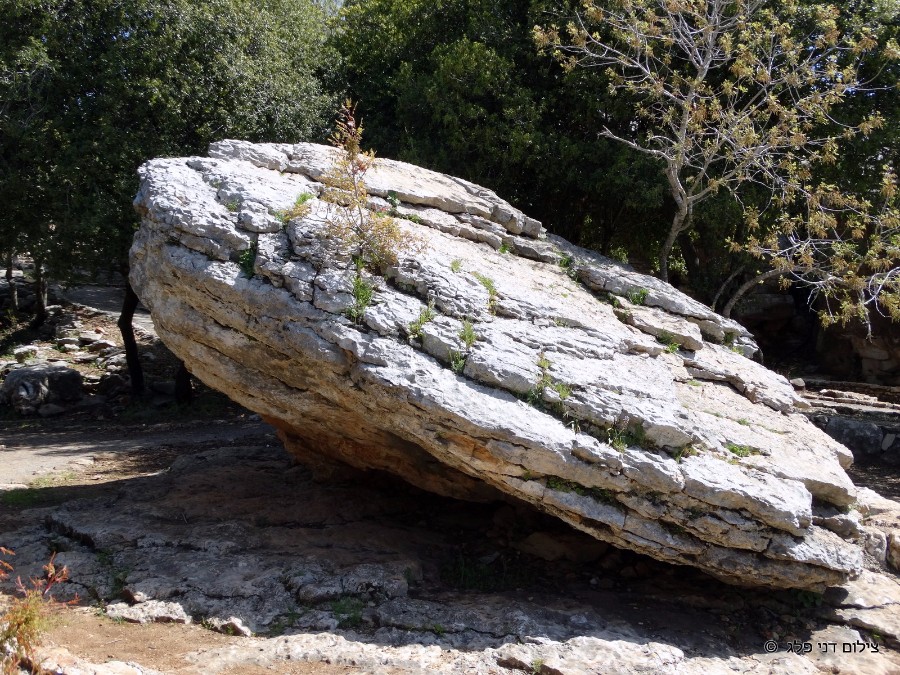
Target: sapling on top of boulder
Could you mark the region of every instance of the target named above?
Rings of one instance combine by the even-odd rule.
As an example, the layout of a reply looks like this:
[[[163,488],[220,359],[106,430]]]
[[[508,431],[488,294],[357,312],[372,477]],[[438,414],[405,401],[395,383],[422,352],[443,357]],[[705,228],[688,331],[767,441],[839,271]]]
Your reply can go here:
[[[403,231],[392,216],[373,212],[369,207],[369,198],[365,175],[376,163],[374,152],[361,150],[363,126],[356,118],[356,105],[348,98],[339,109],[334,132],[329,140],[341,152],[321,181],[327,186],[321,195],[322,199],[335,205],[326,221],[326,233],[348,248],[357,267],[359,277],[365,268],[382,274],[386,268],[397,263],[400,252],[416,252],[422,248],[422,241]]]

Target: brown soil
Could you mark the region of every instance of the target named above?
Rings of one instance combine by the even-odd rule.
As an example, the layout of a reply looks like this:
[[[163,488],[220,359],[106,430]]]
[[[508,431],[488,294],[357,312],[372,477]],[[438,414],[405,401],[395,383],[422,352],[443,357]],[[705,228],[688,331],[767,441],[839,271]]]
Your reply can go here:
[[[92,663],[104,663],[108,661],[133,662],[161,672],[191,674],[204,672],[202,664],[192,663],[185,658],[188,654],[202,650],[246,643],[247,638],[222,635],[195,625],[165,624],[133,624],[113,621],[90,608],[67,608],[60,611],[56,622],[46,636],[45,643],[63,646],[72,653]],[[293,675],[332,675],[360,672],[354,668],[333,665],[285,662],[279,665],[278,672]],[[239,669],[222,670],[220,675],[269,675],[272,671],[263,667],[243,666]]]

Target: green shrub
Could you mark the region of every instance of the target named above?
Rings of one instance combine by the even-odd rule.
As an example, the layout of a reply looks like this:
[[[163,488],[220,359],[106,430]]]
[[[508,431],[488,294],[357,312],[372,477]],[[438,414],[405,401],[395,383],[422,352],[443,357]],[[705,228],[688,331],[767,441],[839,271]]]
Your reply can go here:
[[[354,277],[352,293],[354,300],[353,304],[348,308],[347,313],[348,317],[353,321],[358,324],[362,323],[364,313],[370,304],[374,293],[374,286],[366,280],[360,275]]]
[[[462,327],[458,335],[464,344],[467,350],[471,350],[475,343],[479,339],[474,329],[472,322],[468,320],[463,320]]]
[[[241,270],[247,278],[251,278],[254,276],[256,257],[257,259],[258,245],[254,242],[249,248],[239,253],[238,262]]]
[[[424,325],[431,321],[436,317],[436,313],[434,310],[434,304],[431,300],[428,305],[422,308],[418,317],[416,320],[409,324],[408,330],[411,337],[416,338],[421,338]]]

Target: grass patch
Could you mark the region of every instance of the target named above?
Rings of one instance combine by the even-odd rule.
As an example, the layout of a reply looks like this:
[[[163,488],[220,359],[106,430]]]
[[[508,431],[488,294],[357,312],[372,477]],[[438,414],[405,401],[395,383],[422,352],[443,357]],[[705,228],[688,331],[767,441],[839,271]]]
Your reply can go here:
[[[359,626],[362,622],[362,610],[365,604],[358,598],[345,596],[331,603],[331,609],[335,617],[338,621],[338,627],[343,628],[354,628]]]
[[[626,295],[627,299],[634,305],[645,305],[649,294],[648,290],[643,288],[631,292]]]
[[[758,450],[746,445],[741,445],[729,442],[726,445],[726,449],[733,454],[738,457],[744,458],[753,455],[757,455],[762,454]]]
[[[455,273],[459,273],[462,269],[462,260],[458,259],[451,260],[450,267],[451,271]]]

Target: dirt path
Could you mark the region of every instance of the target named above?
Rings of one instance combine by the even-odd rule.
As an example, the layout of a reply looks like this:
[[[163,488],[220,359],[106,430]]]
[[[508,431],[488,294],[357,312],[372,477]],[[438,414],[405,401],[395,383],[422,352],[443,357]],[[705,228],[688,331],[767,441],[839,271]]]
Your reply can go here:
[[[228,442],[239,439],[263,436],[272,432],[270,427],[264,423],[242,420],[220,421],[212,425],[206,420],[180,423],[164,423],[152,425],[117,425],[113,428],[97,429],[95,424],[87,428],[73,428],[64,423],[44,426],[38,430],[0,429],[0,487],[25,487],[52,474],[57,474],[56,483],[64,479],[60,476],[75,470],[89,468],[99,456],[124,455],[145,450],[152,451],[166,445],[195,445],[217,440]]]

